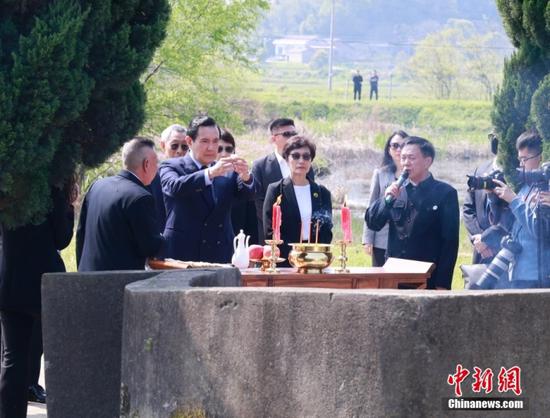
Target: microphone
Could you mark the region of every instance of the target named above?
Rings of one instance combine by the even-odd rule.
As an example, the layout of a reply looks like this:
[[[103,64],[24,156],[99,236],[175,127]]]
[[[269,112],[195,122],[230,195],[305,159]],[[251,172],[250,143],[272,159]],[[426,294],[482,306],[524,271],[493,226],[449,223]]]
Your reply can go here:
[[[397,185],[400,189],[409,176],[409,172],[407,171],[403,171],[399,177],[397,181]],[[394,203],[396,199],[395,197],[391,195],[387,195],[385,198],[385,204],[391,207]]]

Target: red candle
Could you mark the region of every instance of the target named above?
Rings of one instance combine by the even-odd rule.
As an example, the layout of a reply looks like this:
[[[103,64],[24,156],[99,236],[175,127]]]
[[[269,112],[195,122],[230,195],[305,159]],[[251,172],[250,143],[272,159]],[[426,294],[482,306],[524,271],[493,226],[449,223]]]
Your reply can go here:
[[[341,222],[343,237],[344,242],[348,243],[352,243],[352,231],[351,214],[350,210],[347,206],[347,195],[344,201],[344,203],[341,209]]]
[[[280,240],[280,229],[282,221],[282,216],[281,209],[280,205],[282,196],[280,194],[273,206],[272,215],[272,221],[273,239],[276,240]]]

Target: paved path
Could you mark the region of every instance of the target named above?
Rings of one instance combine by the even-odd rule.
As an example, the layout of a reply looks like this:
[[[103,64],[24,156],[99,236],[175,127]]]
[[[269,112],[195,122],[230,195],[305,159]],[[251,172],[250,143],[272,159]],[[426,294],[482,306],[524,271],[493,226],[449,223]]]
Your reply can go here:
[[[29,403],[28,407],[27,418],[47,418],[46,405],[38,403]],[[45,387],[44,378],[44,365],[42,360],[41,373],[39,383]]]

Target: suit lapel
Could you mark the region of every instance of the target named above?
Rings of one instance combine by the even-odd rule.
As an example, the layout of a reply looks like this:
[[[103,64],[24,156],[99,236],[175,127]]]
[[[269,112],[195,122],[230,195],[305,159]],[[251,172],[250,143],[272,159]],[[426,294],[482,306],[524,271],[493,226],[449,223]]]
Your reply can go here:
[[[289,212],[291,215],[300,226],[301,221],[301,217],[292,181],[289,177],[284,179],[282,183],[283,194],[282,198],[284,202],[286,199],[285,210]]]
[[[277,159],[274,152],[268,156],[267,162],[268,164],[268,170],[267,183],[265,186],[266,190],[268,185],[281,179],[282,179],[282,173]]]

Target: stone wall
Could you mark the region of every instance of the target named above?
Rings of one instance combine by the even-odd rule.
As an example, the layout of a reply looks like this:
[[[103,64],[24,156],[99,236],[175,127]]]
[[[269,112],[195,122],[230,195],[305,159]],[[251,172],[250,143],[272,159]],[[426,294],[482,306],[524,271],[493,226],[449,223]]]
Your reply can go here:
[[[159,275],[160,271],[118,271],[114,272],[71,273],[54,273],[44,275],[42,287],[44,348],[46,382],[48,397],[48,418],[114,418],[120,416],[120,374],[124,287],[130,283],[144,280]],[[239,285],[240,275],[237,269],[222,269],[224,270],[179,271],[178,286],[184,288],[198,284],[204,286]]]
[[[446,381],[460,363],[472,373],[474,366],[494,371],[492,396],[517,397],[511,392],[499,394],[497,375],[501,368],[521,367],[522,398],[528,402],[529,410],[510,412],[505,416],[546,416],[550,406],[546,388],[550,369],[550,290],[476,292],[257,288],[235,288],[239,283],[238,270],[176,271],[167,273],[133,272],[46,275],[43,283],[44,329],[49,418],[116,417],[122,404],[121,416],[135,418],[190,417],[201,412],[210,417],[424,417],[459,416],[480,417],[503,416],[500,412],[444,410],[444,399],[454,396],[454,389]],[[472,375],[462,383],[463,397],[486,395],[472,393]]]
[[[550,405],[546,387],[550,373],[550,332],[550,291],[499,292],[367,291],[271,288],[217,289],[179,289],[174,280],[155,280],[127,286],[125,302],[122,381],[125,389],[125,417],[167,417],[192,416],[189,411],[203,411],[210,417],[381,417],[502,416],[499,412],[447,411],[443,408],[444,399],[454,396],[454,388],[446,382],[459,363],[473,373],[473,366],[494,370],[494,389],[490,396],[517,397],[511,392],[503,394],[497,392],[499,368],[521,367],[522,398],[528,398],[529,411],[513,411],[506,416],[546,416]],[[485,396],[471,392],[472,379],[470,375],[462,384],[464,396]]]

